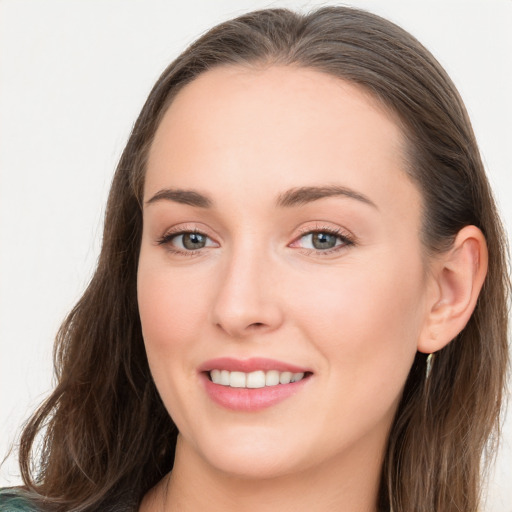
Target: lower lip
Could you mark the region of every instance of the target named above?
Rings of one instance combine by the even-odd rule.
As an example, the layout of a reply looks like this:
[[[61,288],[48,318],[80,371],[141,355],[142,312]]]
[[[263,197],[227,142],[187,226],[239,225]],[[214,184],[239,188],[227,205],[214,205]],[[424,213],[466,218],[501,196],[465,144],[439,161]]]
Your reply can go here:
[[[310,376],[305,377],[299,381],[287,384],[281,384],[260,388],[236,388],[215,384],[208,378],[207,374],[203,373],[202,376],[207,394],[216,403],[224,408],[236,411],[252,412],[261,410],[277,404],[292,396],[302,389],[306,381],[309,381]]]

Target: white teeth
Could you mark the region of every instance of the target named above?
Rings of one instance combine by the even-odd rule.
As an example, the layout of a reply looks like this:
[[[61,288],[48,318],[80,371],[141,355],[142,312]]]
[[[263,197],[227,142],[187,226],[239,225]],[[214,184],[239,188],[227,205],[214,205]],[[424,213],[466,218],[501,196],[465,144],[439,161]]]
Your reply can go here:
[[[249,388],[261,388],[265,386],[265,372],[261,371],[256,371],[248,374],[247,373],[246,383],[246,387]]]
[[[242,372],[239,372],[235,371],[230,373],[229,386],[232,387],[238,388],[242,388],[246,387],[246,374]]]
[[[268,386],[275,386],[279,384],[287,384],[299,381],[305,377],[303,372],[294,373],[290,372],[280,372],[276,370],[264,371],[260,370],[248,373],[236,371],[231,371],[214,369],[209,372],[212,383],[235,388],[260,388]]]
[[[292,374],[291,372],[282,372],[280,375],[280,380],[279,378],[280,384],[287,384],[291,382]]]
[[[210,372],[210,374],[212,382],[216,384],[220,384],[221,382],[221,371],[216,369],[215,369]]]
[[[265,381],[265,385],[268,386],[274,386],[279,384],[279,372],[275,370],[271,370],[271,371],[266,372]]]
[[[220,384],[225,386],[229,386],[230,380],[230,372],[226,370],[222,370],[221,373],[220,378],[220,382],[217,382]]]

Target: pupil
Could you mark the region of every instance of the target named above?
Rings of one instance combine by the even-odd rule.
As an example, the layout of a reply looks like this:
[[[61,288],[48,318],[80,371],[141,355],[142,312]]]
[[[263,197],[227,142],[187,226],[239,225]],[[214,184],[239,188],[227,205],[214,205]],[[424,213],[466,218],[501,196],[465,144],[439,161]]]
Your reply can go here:
[[[196,233],[188,233],[183,235],[183,244],[186,249],[191,249],[191,250],[203,248],[205,245],[205,238],[203,235]]]
[[[336,236],[328,233],[314,233],[312,239],[312,243],[315,249],[329,249],[335,247],[336,243]]]

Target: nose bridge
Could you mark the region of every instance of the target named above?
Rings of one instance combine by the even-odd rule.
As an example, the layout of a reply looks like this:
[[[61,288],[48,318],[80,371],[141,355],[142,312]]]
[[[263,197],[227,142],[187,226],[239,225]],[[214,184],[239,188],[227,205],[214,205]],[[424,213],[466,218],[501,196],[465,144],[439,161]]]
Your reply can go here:
[[[275,293],[276,289],[273,279],[275,263],[269,254],[268,250],[264,249],[265,244],[257,241],[256,236],[249,236],[237,245],[233,244],[232,250],[226,251],[222,275],[219,276],[219,286],[213,307],[213,322],[230,335],[236,337],[244,337],[256,331],[266,331],[275,329],[282,322],[282,313]]]

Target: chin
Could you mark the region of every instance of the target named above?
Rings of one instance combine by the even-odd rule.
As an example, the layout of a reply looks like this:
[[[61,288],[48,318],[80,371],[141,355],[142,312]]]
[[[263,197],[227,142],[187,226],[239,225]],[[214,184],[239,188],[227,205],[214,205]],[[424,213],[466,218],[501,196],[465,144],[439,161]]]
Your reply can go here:
[[[240,454],[231,452],[222,456],[208,461],[213,468],[219,472],[223,473],[229,477],[237,479],[257,480],[266,479],[274,479],[288,475],[295,472],[299,469],[294,461],[286,460],[281,460],[281,457],[275,457],[275,455],[257,454],[253,453],[242,456]]]
[[[299,447],[304,443],[297,443],[283,442],[282,435],[276,436],[260,433],[254,433],[250,435],[244,435],[239,432],[237,435],[219,435],[211,442],[207,442],[202,446],[197,444],[195,449],[202,459],[212,468],[233,478],[252,479],[269,479],[284,476],[298,470],[301,465],[301,457],[297,456],[304,453]]]

